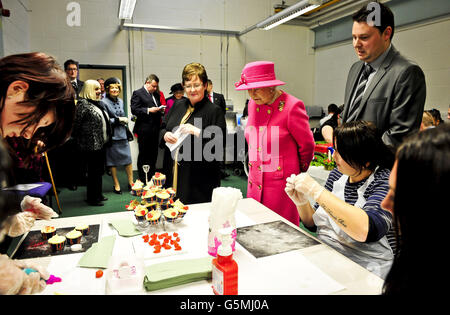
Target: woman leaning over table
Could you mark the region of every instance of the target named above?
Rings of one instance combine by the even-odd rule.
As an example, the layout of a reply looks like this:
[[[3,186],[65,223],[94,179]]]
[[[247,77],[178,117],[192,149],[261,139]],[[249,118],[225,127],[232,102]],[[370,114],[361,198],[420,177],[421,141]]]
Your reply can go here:
[[[110,145],[111,137],[111,127],[109,121],[109,117],[100,103],[101,89],[99,82],[95,80],[86,80],[79,95],[73,131],[73,136],[85,162],[87,167],[87,181],[86,190],[87,196],[86,201],[89,205],[96,206],[103,206],[102,201],[108,199],[102,195],[102,175],[104,174],[105,158],[105,146]]]
[[[388,180],[393,161],[393,157],[390,151],[383,143],[380,135],[374,124],[363,121],[347,122],[336,128],[333,135],[335,152],[334,158],[338,167],[331,171],[324,188],[306,173],[294,175],[287,179],[286,192],[297,206],[302,222],[308,229],[317,231],[317,237],[322,241],[367,269],[384,278],[389,270],[392,263],[395,244],[393,234],[391,213],[382,209],[381,204],[389,189]],[[313,207],[310,203],[308,197],[317,202]]]
[[[276,87],[285,83],[275,78],[274,63],[266,61],[258,61],[247,64],[242,71],[241,80],[235,84],[237,90],[247,90],[251,99],[248,104],[248,118],[245,130],[245,136],[248,144],[249,170],[247,197],[255,199],[296,225],[299,226],[299,215],[295,206],[284,192],[286,178],[294,173],[306,172],[313,157],[315,144],[304,105],[302,101]]]
[[[219,163],[223,156],[218,150],[222,150],[226,127],[223,112],[219,106],[211,103],[206,95],[206,90],[208,77],[204,66],[198,63],[190,63],[184,67],[182,74],[182,83],[186,91],[187,97],[176,100],[168,114],[164,119],[161,129],[164,141],[171,144],[176,143],[177,138],[174,134],[176,127],[180,126],[181,132],[189,135],[184,141],[179,151],[175,153],[173,186],[176,190],[176,197],[186,204],[210,202],[213,189],[220,186],[220,167]],[[206,144],[218,140],[214,151]]]
[[[448,195],[450,184],[450,124],[445,123],[434,128],[425,130],[407,138],[397,151],[396,160],[389,179],[389,192],[381,205],[384,209],[393,212],[395,233],[397,246],[393,263],[385,282],[383,293],[387,295],[402,294],[409,295],[420,294],[426,290],[434,293],[441,289],[435,286],[448,270],[447,251],[448,231],[446,227],[448,221]],[[424,221],[424,217],[430,218]]]
[[[53,57],[38,52],[7,56],[0,60],[0,134],[2,138],[12,137],[27,139],[28,145],[25,152],[21,152],[22,156],[42,153],[64,143],[70,135],[75,111],[74,92],[65,73]],[[53,210],[41,203],[40,199],[25,196],[21,202],[17,195],[1,191],[0,196],[0,243],[5,236],[18,236],[28,231],[33,225],[36,218],[48,220],[57,215]],[[42,291],[46,285],[42,279],[48,279],[49,274],[39,266],[19,261],[9,259],[6,255],[0,255],[0,294],[30,294]],[[10,163],[9,154],[15,154],[11,149],[9,153],[0,143],[0,180],[2,187],[7,181],[6,174],[10,169]],[[23,268],[32,268],[39,271],[28,275],[23,272]],[[20,211],[23,209],[31,209],[34,211]]]
[[[104,84],[106,96],[100,101],[101,105],[105,108],[109,116],[112,128],[112,141],[111,146],[106,146],[106,166],[110,167],[114,185],[113,190],[115,194],[121,194],[120,184],[117,175],[117,167],[124,165],[128,181],[128,191],[131,191],[131,187],[133,184],[133,176],[131,152],[127,135],[128,119],[125,115],[124,106],[122,99],[118,97],[122,89],[121,81],[117,78],[113,77],[107,79]]]

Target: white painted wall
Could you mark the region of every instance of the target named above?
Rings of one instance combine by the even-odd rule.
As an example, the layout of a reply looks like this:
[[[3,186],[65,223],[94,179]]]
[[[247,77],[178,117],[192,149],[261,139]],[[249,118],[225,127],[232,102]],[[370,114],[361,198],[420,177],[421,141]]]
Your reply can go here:
[[[30,52],[30,38],[29,34],[30,24],[29,22],[30,18],[29,5],[30,0],[22,0],[22,5],[16,0],[2,0],[3,8],[11,11],[11,17],[0,17],[1,21],[1,26],[0,31],[2,32],[3,42],[3,52],[4,56],[19,53]]]

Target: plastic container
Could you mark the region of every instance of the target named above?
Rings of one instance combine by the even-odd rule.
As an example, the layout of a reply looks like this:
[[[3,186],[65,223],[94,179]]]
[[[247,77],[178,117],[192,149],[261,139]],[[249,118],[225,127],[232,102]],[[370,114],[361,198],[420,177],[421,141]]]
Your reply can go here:
[[[134,294],[143,292],[144,266],[142,257],[132,256],[125,257],[117,256],[110,257],[110,259],[106,273],[106,294]]]
[[[238,266],[236,262],[233,258],[233,252],[231,247],[232,237],[231,238],[232,228],[226,228],[224,229],[220,229],[219,232],[221,243],[217,251],[217,258],[213,259],[212,264],[212,284],[213,292],[217,295],[238,295]]]

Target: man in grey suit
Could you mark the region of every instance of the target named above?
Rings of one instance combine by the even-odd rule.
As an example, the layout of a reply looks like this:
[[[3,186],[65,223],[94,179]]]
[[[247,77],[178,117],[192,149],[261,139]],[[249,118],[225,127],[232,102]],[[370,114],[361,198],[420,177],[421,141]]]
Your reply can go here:
[[[399,146],[406,135],[419,130],[423,112],[426,95],[425,77],[420,67],[402,56],[391,43],[394,32],[394,17],[392,11],[386,6],[380,3],[371,2],[353,15],[353,26],[352,30],[353,46],[360,61],[353,64],[349,72],[346,86],[344,106],[342,117],[344,122],[359,120],[373,121],[382,133],[383,142],[394,150]]]

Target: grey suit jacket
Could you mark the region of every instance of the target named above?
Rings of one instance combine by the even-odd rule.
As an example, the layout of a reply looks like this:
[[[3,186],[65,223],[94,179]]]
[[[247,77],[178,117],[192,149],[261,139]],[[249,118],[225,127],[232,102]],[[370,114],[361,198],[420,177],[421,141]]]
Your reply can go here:
[[[403,57],[392,45],[391,49],[378,70],[367,87],[355,116],[351,120],[361,120],[372,121],[382,133],[382,138],[385,144],[394,148],[398,147],[405,136],[419,129],[423,113],[426,95],[425,77],[423,72],[420,67]],[[350,69],[346,85],[344,107],[342,116],[343,122],[347,122],[350,104],[359,75],[364,64],[364,61],[357,61]]]

